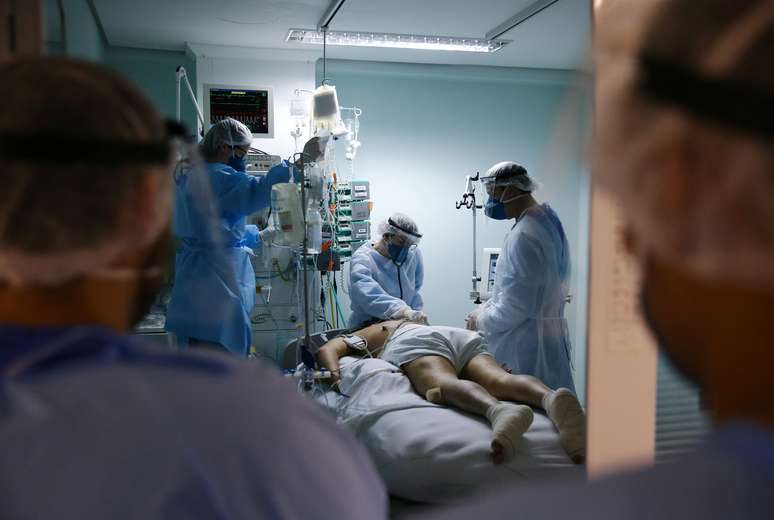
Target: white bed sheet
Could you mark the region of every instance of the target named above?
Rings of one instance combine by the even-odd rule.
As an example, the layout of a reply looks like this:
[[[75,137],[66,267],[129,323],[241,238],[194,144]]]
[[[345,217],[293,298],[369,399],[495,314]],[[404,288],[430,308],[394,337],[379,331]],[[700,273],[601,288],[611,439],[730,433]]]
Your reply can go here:
[[[507,464],[496,466],[492,463],[490,454],[491,428],[485,419],[450,408],[429,403],[414,392],[408,379],[394,366],[380,359],[343,358],[341,390],[348,397],[329,391],[319,400],[335,414],[339,422],[349,427],[369,450],[376,466],[392,495],[419,502],[448,503],[460,500],[478,492],[491,490],[494,485],[511,485],[548,477],[553,478],[582,476],[582,468],[571,463],[559,444],[558,436],[550,420],[541,412],[536,411],[533,424],[522,440],[515,458]]]

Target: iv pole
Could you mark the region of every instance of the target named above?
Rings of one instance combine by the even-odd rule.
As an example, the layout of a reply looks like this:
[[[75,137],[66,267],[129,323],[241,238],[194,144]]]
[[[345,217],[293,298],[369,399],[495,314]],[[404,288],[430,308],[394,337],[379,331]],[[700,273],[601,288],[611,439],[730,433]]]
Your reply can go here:
[[[301,199],[304,235],[302,246],[303,279],[304,287],[303,295],[304,301],[304,340],[300,347],[302,360],[304,367],[302,374],[302,381],[304,390],[308,391],[312,389],[314,382],[314,373],[316,366],[315,358],[311,351],[309,303],[308,270],[308,244],[307,211],[306,205],[307,195],[306,191],[308,187],[305,172],[305,167],[307,155],[301,152],[301,161],[300,175],[301,187]],[[318,30],[323,33],[323,75],[322,84],[326,84],[327,48],[327,33],[329,25],[343,4],[346,0],[333,0],[318,24]]]
[[[475,184],[479,179],[479,171],[474,176],[466,175],[466,182],[464,191],[461,200],[455,203],[456,209],[466,208],[472,210],[473,238],[473,249],[472,290],[470,293],[470,297],[476,305],[481,303],[480,294],[478,288],[478,283],[482,280],[477,271],[477,210],[483,207],[477,204],[475,192]]]
[[[311,325],[310,318],[309,305],[310,299],[309,295],[308,272],[308,247],[307,212],[306,204],[307,198],[307,181],[305,173],[307,155],[302,152],[295,155],[300,157],[300,167],[301,203],[303,218],[304,239],[303,237],[301,256],[302,260],[303,284],[304,313],[304,339],[300,346],[301,358],[304,365],[302,373],[302,381],[304,390],[308,391],[312,389],[314,382],[314,373],[316,366],[315,358],[311,351],[311,338],[310,329]]]

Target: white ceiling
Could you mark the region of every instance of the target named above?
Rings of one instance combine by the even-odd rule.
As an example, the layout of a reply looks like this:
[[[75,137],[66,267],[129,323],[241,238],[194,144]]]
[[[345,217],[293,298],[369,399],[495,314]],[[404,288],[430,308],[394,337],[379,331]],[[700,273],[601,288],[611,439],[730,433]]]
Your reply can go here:
[[[294,50],[323,54],[321,47],[284,43],[288,28],[314,28],[328,5],[329,0],[132,0],[93,0],[108,41],[112,45],[155,49],[184,50],[187,43],[261,49]],[[490,55],[463,53],[344,47],[328,47],[328,58],[428,63],[571,69],[580,67],[584,57],[590,32],[590,0],[560,0],[502,36],[513,41],[501,50]],[[534,0],[346,0],[330,27],[343,30],[480,37],[530,4]]]

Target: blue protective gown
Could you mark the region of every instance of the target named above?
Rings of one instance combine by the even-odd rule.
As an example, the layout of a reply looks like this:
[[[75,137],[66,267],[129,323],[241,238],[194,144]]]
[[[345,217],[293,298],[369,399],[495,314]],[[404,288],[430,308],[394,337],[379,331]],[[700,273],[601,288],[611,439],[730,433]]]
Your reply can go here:
[[[350,285],[351,315],[349,321],[350,327],[355,327],[371,319],[389,319],[400,309],[407,305],[414,310],[422,310],[423,302],[420,293],[424,277],[423,260],[418,247],[410,250],[405,261],[399,267],[390,259],[383,256],[375,249],[373,243],[366,243],[357,250],[351,259]]]
[[[261,519],[331,518],[351,520],[387,518],[387,493],[366,452],[350,432],[337,426],[329,414],[309,399],[299,396],[296,387],[271,367],[259,362],[242,362],[223,352],[177,352],[96,326],[36,327],[0,325],[0,474],[0,518],[5,519]]]
[[[264,177],[250,176],[221,163],[207,163],[210,193],[203,195],[193,175],[181,175],[176,178],[176,197],[174,213],[174,233],[181,241],[177,252],[175,280],[167,313],[166,329],[174,333],[184,342],[189,338],[221,344],[233,353],[243,357],[248,354],[251,341],[250,313],[255,303],[256,292],[255,275],[250,259],[253,249],[260,246],[259,229],[253,225],[246,225],[246,216],[270,205],[271,188],[275,184],[289,181],[292,167],[288,162],[273,167]],[[213,199],[203,204],[202,197]]]
[[[571,345],[564,308],[569,291],[569,282],[571,269],[569,248],[563,228],[557,215],[546,203],[527,211],[506,236],[496,267],[495,284],[492,298],[483,305],[478,317],[479,328],[485,332],[492,353],[499,363],[504,363],[516,373],[532,375],[539,378],[550,388],[564,387],[575,391],[571,369]]]

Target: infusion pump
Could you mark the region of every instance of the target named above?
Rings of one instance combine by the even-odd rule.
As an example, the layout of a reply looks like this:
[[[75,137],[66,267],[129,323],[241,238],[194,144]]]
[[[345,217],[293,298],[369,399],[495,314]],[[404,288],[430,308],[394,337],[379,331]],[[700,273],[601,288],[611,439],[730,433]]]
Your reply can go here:
[[[497,261],[501,252],[501,248],[484,248],[482,254],[480,271],[482,280],[481,281],[482,285],[480,289],[480,300],[486,300],[491,298],[494,289],[495,281],[496,267]]]
[[[282,160],[280,156],[273,155],[257,154],[249,153],[246,158],[246,173],[250,175],[262,175],[268,172],[273,167],[280,164]]]

